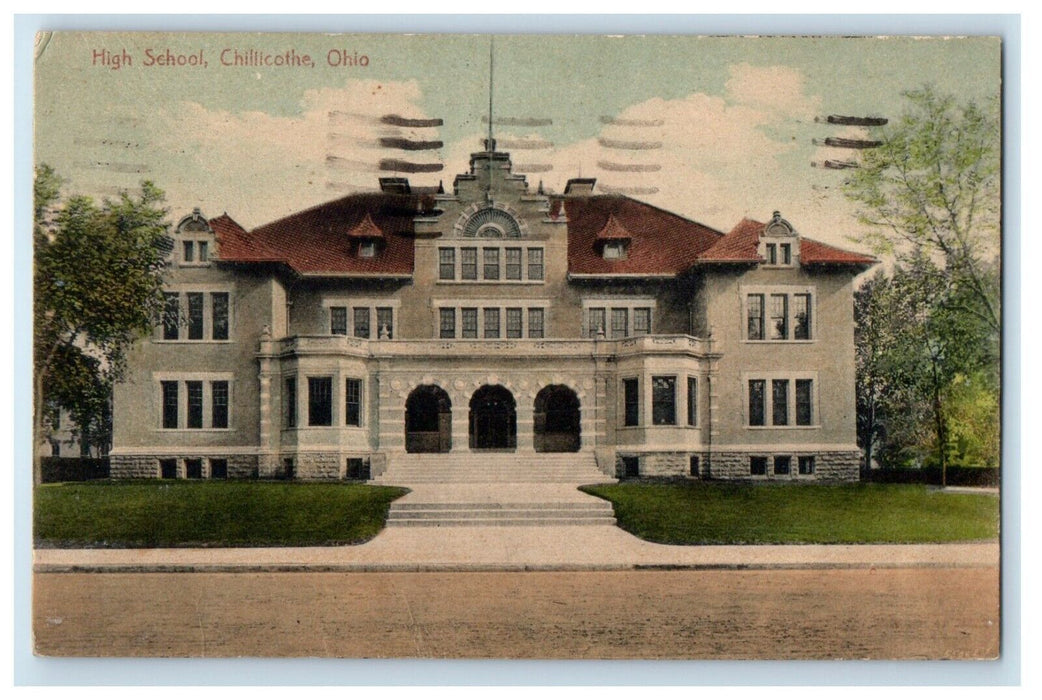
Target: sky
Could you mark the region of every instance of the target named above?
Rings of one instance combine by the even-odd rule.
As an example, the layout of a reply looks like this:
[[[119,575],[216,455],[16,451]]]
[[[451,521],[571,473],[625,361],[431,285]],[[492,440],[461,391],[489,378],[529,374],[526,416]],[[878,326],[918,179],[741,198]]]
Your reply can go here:
[[[778,209],[804,235],[850,248],[859,231],[854,208],[841,194],[842,171],[819,167],[824,160],[850,160],[854,153],[815,144],[830,136],[866,137],[864,130],[820,123],[828,114],[898,117],[906,107],[902,92],[928,84],[964,100],[989,101],[1001,91],[1000,42],[992,38],[789,38],[642,36],[407,35],[58,33],[38,36],[35,83],[35,162],[51,164],[66,181],[66,192],[105,197],[150,178],[166,192],[173,221],[198,206],[209,217],[226,212],[248,229],[349,193],[375,189],[380,176],[403,175],[417,185],[451,184],[487,133],[491,57],[494,136],[532,186],[560,192],[570,177],[596,177],[598,192],[627,194],[726,232],[745,216],[765,221]],[[380,171],[380,161],[395,158],[441,170],[415,173]],[[386,147],[386,138],[442,142],[437,150],[405,151]],[[250,59],[290,55],[291,66],[233,65],[235,52]],[[441,126],[416,127],[401,119],[387,124],[387,114],[410,120],[441,120]]]

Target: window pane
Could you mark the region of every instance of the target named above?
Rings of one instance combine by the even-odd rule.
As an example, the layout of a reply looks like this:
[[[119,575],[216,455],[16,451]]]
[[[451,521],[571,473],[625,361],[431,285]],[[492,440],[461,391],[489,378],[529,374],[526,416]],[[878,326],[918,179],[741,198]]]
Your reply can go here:
[[[780,426],[788,425],[788,394],[789,380],[772,380],[772,421],[773,425]]]
[[[211,394],[212,414],[211,427],[216,428],[228,428],[228,391],[229,385],[227,381],[213,381],[211,384]]]
[[[161,381],[162,397],[162,428],[175,429],[178,427],[178,382],[174,381]]]
[[[765,380],[749,380],[749,425],[754,426],[765,426]]]
[[[633,335],[645,335],[651,332],[651,308],[642,307],[633,309]]]
[[[462,318],[462,338],[478,338],[478,308],[464,308],[461,310]]]
[[[791,244],[780,244],[781,264],[784,265],[791,265]]]
[[[353,307],[354,337],[367,339],[371,337],[370,316],[370,309],[367,307]]]
[[[522,317],[523,310],[520,308],[508,308],[506,311],[506,338],[522,338]]]
[[[203,335],[204,323],[203,319],[204,313],[204,293],[187,293],[188,309],[188,338],[191,340],[199,340],[203,339]]]
[[[183,258],[184,262],[194,262],[194,242],[190,241],[183,241]]]
[[[747,339],[752,340],[764,340],[764,296],[761,294],[750,294],[747,298]]]
[[[179,338],[180,312],[180,295],[177,293],[165,293],[165,304],[163,318],[163,340],[176,340]]]
[[[603,308],[591,308],[588,313],[589,319],[587,337],[599,337],[606,333],[606,310]]]
[[[623,380],[624,394],[624,426],[637,426],[639,423],[639,387],[638,380],[636,378]]]
[[[497,280],[500,278],[499,267],[499,249],[491,248],[483,248],[484,264],[483,276],[485,280]]]
[[[440,338],[455,338],[455,309],[449,308],[441,308],[439,311],[439,316]]]
[[[390,307],[379,307],[376,309],[377,315],[378,337],[381,339],[393,339],[394,335],[393,318],[393,309]]]
[[[788,337],[787,321],[788,317],[788,296],[784,294],[773,294],[770,296],[771,304],[771,329],[771,340],[784,339]]]
[[[687,421],[689,426],[697,426],[697,378],[689,377],[687,382],[688,386],[687,397]]]
[[[202,479],[202,459],[185,459],[186,478],[191,479]]]
[[[228,293],[221,292],[211,294],[212,314],[212,336],[214,340],[227,340],[229,336],[229,297]]]
[[[346,425],[355,426],[361,426],[361,379],[346,379],[345,394],[346,399],[345,406]]]
[[[815,460],[814,456],[800,456],[798,459],[798,472],[802,475],[807,475],[814,474],[815,468]]]
[[[210,477],[214,479],[223,479],[227,478],[227,459],[209,459],[210,467]]]
[[[475,280],[478,278],[477,273],[477,248],[461,248],[461,279],[466,280]]]
[[[766,475],[767,471],[767,457],[761,456],[750,457],[750,475]]]
[[[653,377],[652,397],[653,425],[676,425],[676,412],[675,408],[676,398],[676,377]]]
[[[297,426],[297,390],[295,377],[289,377],[285,379],[285,407],[286,411],[285,418],[285,425],[291,428]]]
[[[811,336],[811,315],[810,294],[797,294],[793,296],[793,338],[799,340],[808,340]]]
[[[187,397],[187,428],[192,429],[199,429],[203,427],[203,383],[200,381],[186,381]]]
[[[327,426],[332,425],[332,377],[308,377],[309,399],[309,426]]]
[[[774,456],[774,474],[779,475],[789,475],[791,468],[791,457],[787,456]]]
[[[544,310],[541,308],[530,308],[528,311],[529,321],[528,338],[543,338],[545,334],[544,323]]]
[[[455,250],[452,248],[439,248],[439,279],[444,280],[455,280]]]
[[[347,307],[330,307],[330,332],[334,335],[341,335],[346,336],[348,331],[347,316]]]
[[[208,243],[204,241],[199,241],[197,245],[198,245],[198,258],[199,262],[208,262]]]
[[[796,397],[796,421],[797,425],[813,425],[812,396],[812,380],[796,380],[795,385]]]
[[[372,240],[362,240],[359,245],[359,257],[366,258],[371,258],[376,256],[376,243]]]
[[[495,308],[484,308],[484,338],[500,338],[500,326],[499,309]]]
[[[628,337],[628,309],[613,308],[611,316],[612,329],[611,330],[611,337],[615,339]]]
[[[533,280],[542,280],[544,276],[543,257],[543,249],[535,248],[530,248],[528,251],[528,279]]]
[[[507,248],[505,251],[505,277],[509,280],[521,280],[521,254],[522,250],[519,248]]]
[[[766,264],[771,265],[777,264],[777,252],[775,244],[766,244]]]

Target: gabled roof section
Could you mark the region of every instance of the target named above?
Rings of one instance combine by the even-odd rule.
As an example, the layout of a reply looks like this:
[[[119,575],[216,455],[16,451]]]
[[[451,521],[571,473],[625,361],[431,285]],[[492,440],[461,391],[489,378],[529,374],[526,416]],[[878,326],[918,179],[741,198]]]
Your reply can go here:
[[[418,196],[381,193],[365,193],[352,195],[291,215],[246,233],[237,225],[225,225],[223,234],[218,232],[221,260],[232,262],[282,262],[301,275],[320,276],[400,277],[412,275],[414,262],[413,219],[417,212]],[[357,255],[357,240],[361,237],[380,238],[384,243],[372,258]]]
[[[601,195],[586,197],[570,197],[562,200],[568,219],[568,274],[604,276],[623,275],[674,276],[688,269],[697,261],[699,253],[710,247],[723,236],[720,232],[693,221],[621,195]],[[625,259],[604,260],[599,250],[604,240],[601,233],[614,237],[623,231],[631,239]]]
[[[597,233],[597,239],[603,241],[615,240],[622,241],[627,241],[632,240],[632,235],[616,218],[614,214],[610,214],[604,227]]]
[[[755,264],[764,262],[758,251],[760,238],[767,224],[745,218],[729,232],[699,256],[698,264]],[[869,266],[879,262],[874,257],[842,249],[801,236],[799,240],[799,259],[801,265],[840,265]]]

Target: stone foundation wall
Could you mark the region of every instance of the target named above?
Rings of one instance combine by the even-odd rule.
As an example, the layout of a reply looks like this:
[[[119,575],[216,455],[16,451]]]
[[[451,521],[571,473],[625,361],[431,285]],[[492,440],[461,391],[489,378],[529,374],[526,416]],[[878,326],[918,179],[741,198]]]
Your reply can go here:
[[[110,459],[110,478],[117,479],[158,478],[160,474],[158,457],[152,456],[132,456],[112,455]]]
[[[789,474],[777,475],[773,474],[772,461],[774,454],[767,450],[761,452],[724,452],[712,454],[708,477],[716,479],[783,480],[843,481],[857,481],[859,476],[860,453],[856,451],[836,451],[804,453],[815,457],[814,474],[810,475],[798,474],[797,459],[800,453],[792,454],[793,459]],[[768,456],[767,475],[752,476],[750,472],[750,455]],[[705,470],[705,457],[701,462]]]
[[[342,461],[338,453],[332,452],[330,453],[298,453],[294,458],[294,475],[296,479],[310,481],[330,481],[340,479],[343,469]]]
[[[210,459],[227,459],[227,476],[231,479],[248,479],[257,477],[258,458],[254,455],[242,455],[214,453],[203,457],[194,455],[189,457],[165,455],[114,455],[110,457],[110,477],[114,479],[141,479],[160,478],[160,460],[169,459],[177,459],[178,463],[177,473],[179,478],[184,478],[184,459],[201,459],[205,466]]]
[[[700,478],[704,476],[705,455],[702,453],[678,452],[619,453],[616,458],[616,476],[621,477],[625,476],[625,467],[624,458],[637,458],[639,465],[639,476],[646,477],[679,478],[677,477]],[[691,457],[699,457],[698,475],[691,475]]]

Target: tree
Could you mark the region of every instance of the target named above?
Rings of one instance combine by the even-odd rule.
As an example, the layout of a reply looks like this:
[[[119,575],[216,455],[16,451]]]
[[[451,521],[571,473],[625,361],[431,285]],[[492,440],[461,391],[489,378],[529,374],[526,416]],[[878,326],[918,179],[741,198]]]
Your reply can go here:
[[[38,166],[34,186],[34,417],[35,445],[42,439],[47,399],[70,412],[82,433],[103,428],[112,384],[123,374],[127,352],[133,342],[150,331],[163,308],[162,278],[171,244],[162,192],[149,182],[143,182],[139,194],[124,193],[97,206],[89,197],[74,196],[60,202],[61,180],[48,165]],[[34,463],[34,478],[40,482],[39,457]]]

